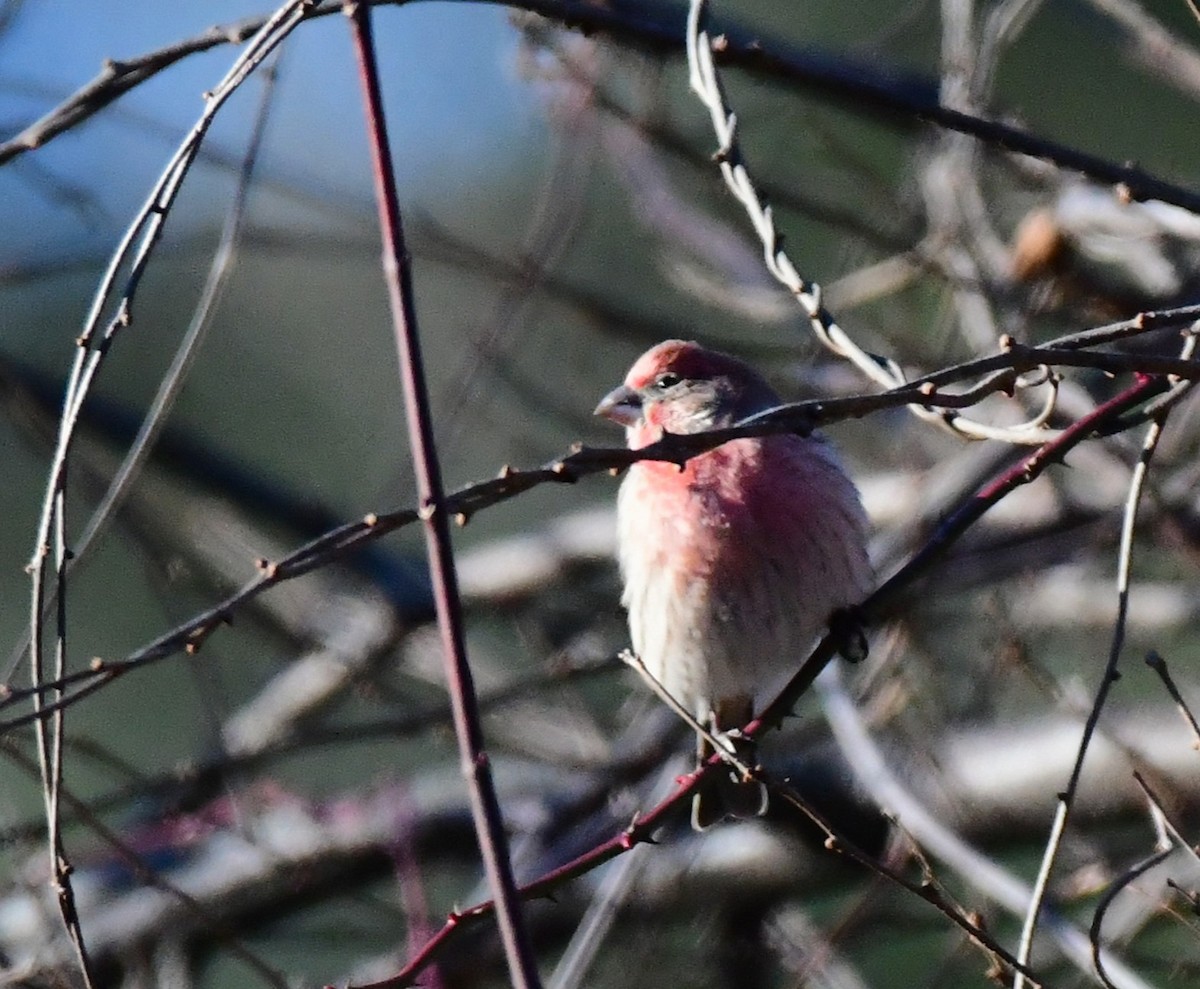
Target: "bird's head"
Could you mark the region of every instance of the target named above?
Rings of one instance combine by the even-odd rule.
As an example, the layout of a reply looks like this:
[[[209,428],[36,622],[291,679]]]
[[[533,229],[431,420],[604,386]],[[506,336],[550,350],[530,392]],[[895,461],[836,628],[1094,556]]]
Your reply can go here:
[[[625,426],[631,447],[637,448],[660,439],[664,433],[692,433],[730,425],[746,417],[779,404],[778,396],[752,368],[732,356],[708,350],[693,342],[668,340],[650,349],[634,363],[623,384],[606,395],[594,412]]]

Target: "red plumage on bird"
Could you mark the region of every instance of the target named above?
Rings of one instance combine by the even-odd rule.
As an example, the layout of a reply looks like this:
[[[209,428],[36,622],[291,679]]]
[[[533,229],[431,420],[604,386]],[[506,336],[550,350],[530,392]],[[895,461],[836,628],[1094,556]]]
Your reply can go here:
[[[688,460],[683,468],[665,461],[639,461],[630,467],[618,497],[619,558],[633,649],[646,670],[675,700],[715,733],[727,735],[741,761],[754,765],[754,747],[736,735],[785,684],[838,612],[861,603],[873,579],[867,552],[868,524],[856,488],[830,444],[821,436],[778,435],[736,439]],[[763,377],[742,361],[691,342],[670,340],[653,347],[635,362],[624,382],[601,401],[595,412],[625,426],[629,448],[638,449],[661,439],[665,433],[684,434],[729,426],[782,403]],[[696,795],[692,822],[699,830],[729,815],[746,818],[766,811],[766,790],[732,771]],[[698,749],[701,761],[712,752],[702,737]]]

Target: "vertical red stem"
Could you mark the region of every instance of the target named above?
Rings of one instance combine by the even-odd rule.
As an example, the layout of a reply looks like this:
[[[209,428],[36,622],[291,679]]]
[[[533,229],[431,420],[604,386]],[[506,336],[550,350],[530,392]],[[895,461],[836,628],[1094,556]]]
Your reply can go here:
[[[407,423],[423,519],[430,573],[463,772],[468,785],[476,833],[486,874],[496,903],[499,926],[513,986],[517,989],[540,989],[540,982],[514,879],[502,817],[485,749],[478,705],[464,645],[461,610],[444,497],[416,323],[409,256],[405,246],[378,77],[369,4],[349,2],[343,8],[350,19],[363,89],[383,244],[383,264],[403,380]]]

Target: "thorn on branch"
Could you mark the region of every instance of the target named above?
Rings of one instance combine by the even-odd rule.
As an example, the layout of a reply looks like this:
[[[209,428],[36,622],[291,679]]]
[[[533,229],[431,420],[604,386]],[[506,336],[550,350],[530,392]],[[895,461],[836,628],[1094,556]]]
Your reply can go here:
[[[183,648],[188,655],[196,655],[200,649],[211,630],[213,626],[209,625],[198,628],[191,631],[188,636],[188,640]],[[231,624],[231,620],[227,616],[223,616],[224,621]]]
[[[1001,986],[1007,986],[1009,983],[1009,967],[1001,963],[998,959],[994,959],[985,974],[985,978]]]
[[[1188,890],[1179,885],[1174,879],[1168,878],[1166,881],[1166,885],[1180,895],[1189,905],[1192,911],[1200,916],[1200,899],[1194,891]]]

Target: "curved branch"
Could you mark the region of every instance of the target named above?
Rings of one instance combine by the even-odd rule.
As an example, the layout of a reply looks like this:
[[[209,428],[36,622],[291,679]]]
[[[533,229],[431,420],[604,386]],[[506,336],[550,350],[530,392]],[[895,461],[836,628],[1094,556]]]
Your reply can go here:
[[[1044,160],[1117,188],[1134,200],[1160,200],[1200,213],[1200,193],[1162,179],[1138,167],[1120,164],[1038,136],[1019,128],[946,107],[938,101],[936,82],[817,52],[802,50],[724,22],[720,28],[724,43],[716,61],[834,99],[853,111],[902,120],[927,122],[974,137],[988,145]],[[187,57],[222,45],[242,43],[267,21],[263,16],[209,29],[194,37],[130,59],[108,62],[94,79],[14,137],[0,144],[0,165],[40,147],[85,120],[133,88]],[[678,54],[683,50],[685,14],[677,7],[645,0],[600,4],[582,0],[459,0],[494,3],[533,13],[585,33],[603,32],[627,44]],[[337,0],[325,0],[308,13],[308,17],[327,16],[341,9]],[[374,0],[375,4],[401,6],[416,0]]]

